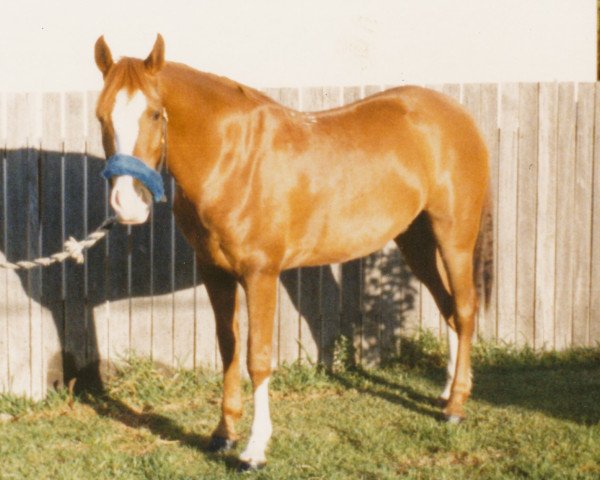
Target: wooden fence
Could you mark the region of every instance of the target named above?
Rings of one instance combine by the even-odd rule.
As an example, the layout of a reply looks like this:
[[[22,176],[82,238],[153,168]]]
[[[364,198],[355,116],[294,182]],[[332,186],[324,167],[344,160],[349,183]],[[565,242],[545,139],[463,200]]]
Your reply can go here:
[[[539,348],[558,349],[576,345],[595,345],[600,339],[600,157],[600,90],[599,84],[534,83],[530,84],[443,85],[435,87],[458,99],[472,112],[487,141],[491,156],[493,199],[493,262],[491,302],[480,314],[477,331],[480,337]],[[88,366],[121,358],[132,350],[166,365],[220,367],[213,320],[206,294],[195,268],[194,255],[176,229],[168,204],[155,206],[152,222],[140,227],[115,227],[108,238],[89,252],[84,266],[69,263],[23,273],[0,271],[0,390],[40,398],[51,385],[61,384],[64,371],[73,376]],[[67,236],[82,237],[108,216],[106,183],[100,177],[103,156],[94,109],[96,93],[0,95],[0,255],[12,261],[58,252]],[[358,261],[327,267],[301,269],[284,273],[280,283],[275,338],[274,362],[331,360],[334,341],[342,334],[352,337],[360,361],[370,365],[398,351],[400,335],[426,328],[442,336],[446,330],[429,293],[415,280],[392,244],[385,249]],[[285,105],[302,110],[317,110],[345,104],[382,89],[370,86],[351,88],[270,89],[265,92]],[[165,177],[169,199],[175,190],[172,179]],[[242,317],[242,334],[247,330],[245,313]]]

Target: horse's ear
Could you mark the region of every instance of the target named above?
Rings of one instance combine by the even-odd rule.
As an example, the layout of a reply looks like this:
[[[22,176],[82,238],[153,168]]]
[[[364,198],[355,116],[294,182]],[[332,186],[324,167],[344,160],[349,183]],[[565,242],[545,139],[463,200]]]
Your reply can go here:
[[[106,77],[108,73],[114,62],[109,47],[105,41],[104,36],[100,36],[96,42],[95,47],[95,62],[99,69],[102,73],[104,78]]]
[[[164,40],[161,34],[157,34],[157,37],[155,43],[151,52],[144,62],[146,68],[149,73],[154,74],[158,73],[164,65],[165,61],[165,49]]]

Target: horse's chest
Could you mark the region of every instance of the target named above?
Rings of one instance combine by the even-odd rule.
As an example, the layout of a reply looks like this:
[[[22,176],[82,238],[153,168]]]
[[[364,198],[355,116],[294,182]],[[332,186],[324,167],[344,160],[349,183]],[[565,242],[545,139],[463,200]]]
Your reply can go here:
[[[234,270],[232,265],[225,254],[221,246],[221,243],[217,235],[204,226],[200,220],[194,207],[183,195],[177,195],[173,207],[176,223],[196,253],[197,258],[200,263],[214,265],[231,272]]]

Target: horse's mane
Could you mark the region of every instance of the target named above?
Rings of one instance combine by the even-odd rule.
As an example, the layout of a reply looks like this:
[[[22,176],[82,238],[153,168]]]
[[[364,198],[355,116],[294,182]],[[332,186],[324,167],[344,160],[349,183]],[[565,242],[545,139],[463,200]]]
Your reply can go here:
[[[148,97],[155,97],[159,95],[157,85],[153,82],[151,77],[147,74],[143,60],[129,57],[123,57],[111,68],[105,80],[105,88],[99,100],[97,107],[98,112],[112,111],[112,105],[118,92],[124,88],[130,93],[140,90]],[[276,104],[274,100],[259,91],[222,76],[200,71],[186,65],[174,62],[167,62],[166,67],[170,69],[171,74],[186,75],[194,77],[206,86],[211,85],[227,94],[240,95],[254,104]]]
[[[174,62],[167,62],[167,66],[170,67],[172,72],[176,71],[182,74],[194,77],[205,85],[211,85],[217,88],[234,93],[240,94],[250,101],[257,103],[276,103],[272,98],[253,88],[242,84],[227,77],[208,72],[201,71],[182,63]]]

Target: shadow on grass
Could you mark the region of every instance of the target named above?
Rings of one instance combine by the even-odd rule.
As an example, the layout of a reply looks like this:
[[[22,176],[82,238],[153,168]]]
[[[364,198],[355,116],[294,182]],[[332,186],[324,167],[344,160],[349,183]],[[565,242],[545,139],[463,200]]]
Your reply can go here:
[[[600,396],[600,348],[586,348],[574,349],[562,352],[537,352],[529,348],[519,348],[483,342],[479,342],[473,350],[474,385],[472,399],[501,407],[516,407],[539,412],[552,417],[585,425],[600,423],[600,404],[597,400]],[[398,363],[414,370],[429,380],[443,385],[446,356],[445,348],[437,341],[427,337],[418,340],[406,338],[402,339],[402,353],[394,363]]]
[[[181,423],[166,416],[151,412],[139,411],[132,408],[124,402],[111,396],[105,392],[97,391],[93,395],[88,392],[87,399],[83,400],[94,409],[98,415],[115,420],[131,428],[137,429],[146,428],[155,435],[166,441],[177,442],[181,445],[201,451],[205,456],[213,461],[223,463],[228,470],[235,471],[239,469],[239,460],[233,450],[228,452],[215,452],[208,448],[212,437],[188,432],[183,428]]]
[[[565,367],[526,369],[511,371],[504,371],[496,369],[479,369],[476,374],[473,398],[497,406],[513,406],[543,413],[550,416],[584,425],[592,425],[600,422],[600,405],[598,401],[600,397],[600,366],[583,366],[577,369],[572,366]]]
[[[383,376],[378,374],[376,370],[370,371],[360,368],[356,368],[349,372],[342,374],[330,373],[330,378],[347,389],[353,389],[362,394],[368,394],[400,406],[406,409],[422,415],[428,416],[438,420],[444,419],[437,398],[424,395],[411,387],[401,383],[391,382]]]
[[[518,350],[481,344],[474,349],[475,381],[473,400],[497,407],[513,407],[584,425],[591,425],[600,422],[600,364],[600,349],[540,353],[525,349]],[[274,378],[273,388],[284,390],[304,385],[317,384],[322,380],[327,386],[334,382],[341,387],[378,398],[411,412],[438,420],[444,419],[436,396],[427,394],[429,387],[415,386],[414,382],[393,379],[395,370],[404,378],[406,370],[442,388],[445,374],[444,367],[446,356],[443,345],[425,337],[418,340],[404,339],[399,358],[380,369],[370,370],[351,368],[339,373],[323,374],[323,371],[299,366],[297,371],[293,368],[279,372]],[[230,470],[237,470],[240,464],[234,453],[214,453],[209,450],[210,436],[189,433],[181,422],[151,411],[133,409],[121,399],[101,389],[85,396],[86,401],[99,415],[113,419],[132,428],[146,428],[159,437],[203,452],[208,460],[220,463]],[[133,375],[127,382],[138,385],[137,377]],[[283,376],[277,383],[277,375]]]

